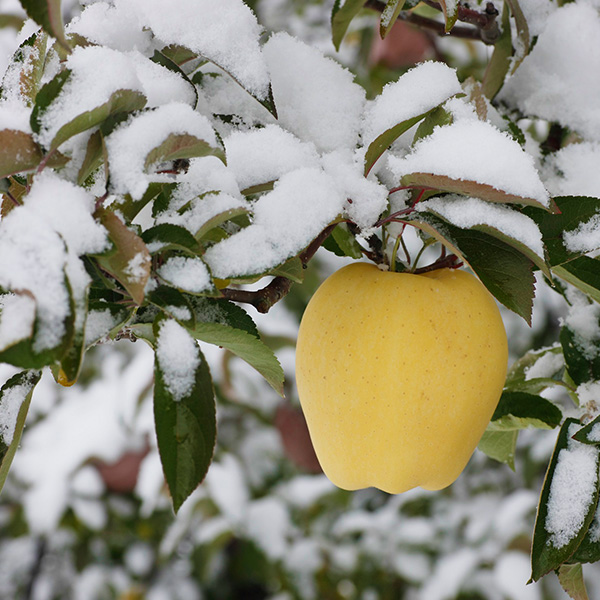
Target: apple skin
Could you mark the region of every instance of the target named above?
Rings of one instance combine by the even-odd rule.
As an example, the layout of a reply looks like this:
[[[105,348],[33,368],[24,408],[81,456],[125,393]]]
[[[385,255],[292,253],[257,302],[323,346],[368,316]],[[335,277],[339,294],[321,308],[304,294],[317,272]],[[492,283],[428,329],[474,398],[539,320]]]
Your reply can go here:
[[[441,489],[451,484],[462,472],[488,424],[500,397],[506,376],[508,354],[506,332],[495,300],[479,280],[465,271],[442,269],[417,275],[383,271],[373,264],[355,263],[338,270],[322,284],[307,306],[301,322],[296,352],[296,377],[299,396],[319,462],[328,478],[341,489],[354,490],[372,486],[395,495],[418,486],[430,490]]]

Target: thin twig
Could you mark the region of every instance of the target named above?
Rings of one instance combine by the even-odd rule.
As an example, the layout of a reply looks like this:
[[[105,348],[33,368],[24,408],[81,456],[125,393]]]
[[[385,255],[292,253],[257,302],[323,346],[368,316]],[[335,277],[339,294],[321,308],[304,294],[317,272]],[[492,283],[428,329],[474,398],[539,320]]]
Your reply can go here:
[[[445,29],[445,24],[439,21],[422,16],[409,11],[401,11],[397,19],[399,19],[425,29],[432,31],[441,36],[449,35],[460,38],[478,40],[490,45],[495,44],[501,33],[496,19],[498,12],[492,2],[488,2],[484,12],[479,12],[459,3],[458,8],[458,20],[475,26],[469,27],[454,26],[448,33]],[[367,0],[364,6],[382,13],[387,4],[381,0]],[[433,0],[425,0],[427,4],[441,11],[441,6]]]

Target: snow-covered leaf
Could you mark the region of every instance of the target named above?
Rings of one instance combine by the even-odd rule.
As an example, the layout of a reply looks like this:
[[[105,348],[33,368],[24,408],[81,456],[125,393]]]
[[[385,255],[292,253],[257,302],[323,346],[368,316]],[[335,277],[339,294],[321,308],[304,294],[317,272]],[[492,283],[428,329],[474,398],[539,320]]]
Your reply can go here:
[[[573,437],[576,441],[586,444],[596,445],[600,444],[600,416],[598,416],[581,428]]]
[[[494,460],[508,465],[513,471],[515,467],[514,462],[517,441],[519,430],[494,431],[485,431],[478,445],[478,449]]]
[[[248,215],[249,211],[245,206],[238,206],[240,207],[231,208],[216,214],[202,224],[202,226],[195,232],[195,238],[200,241],[206,240],[211,238],[211,233],[214,233],[215,229],[226,222],[236,218],[237,217],[242,217]]]
[[[560,334],[560,342],[562,347],[568,374],[576,385],[581,385],[589,381],[600,380],[600,354],[595,346],[593,341],[582,339],[580,333],[567,323],[562,328]],[[598,329],[600,325],[597,320],[589,323],[589,326]],[[593,329],[588,332],[593,335]]]
[[[32,19],[58,41],[65,50],[70,51],[70,47],[65,35],[61,11],[61,0],[20,0],[21,5],[26,11],[29,17]]]
[[[563,384],[562,375],[565,366],[561,348],[558,344],[551,347],[530,351],[513,363],[507,375],[505,389],[509,391],[519,391],[534,394],[538,394],[549,387]]]
[[[594,517],[598,500],[598,481],[599,449],[594,446],[582,444],[571,438],[581,428],[577,420],[568,417],[561,428],[548,469],[541,494],[536,521],[532,549],[532,578],[535,582],[548,572],[556,569],[571,557],[585,536]]]
[[[331,15],[332,39],[334,46],[338,50],[351,22],[364,6],[366,0],[335,0]]]
[[[213,455],[216,438],[216,412],[213,386],[209,368],[196,342],[177,321],[160,317],[154,323],[154,334],[156,338],[154,413],[158,447],[165,477],[170,491],[175,512],[205,477]]]
[[[558,579],[562,587],[572,600],[589,600],[589,598],[583,577],[583,571],[581,563],[575,564],[564,564],[559,567],[557,571]]]
[[[600,246],[600,227],[594,226],[600,218],[600,198],[581,196],[564,196],[552,198],[560,212],[553,214],[531,207],[524,207],[523,212],[532,218],[538,225],[542,233],[544,243],[548,251],[549,263],[552,267],[562,264],[579,256],[584,252],[590,251]]]
[[[195,326],[195,314],[192,305],[186,296],[178,290],[167,286],[160,286],[151,292],[148,297],[148,301],[152,304],[158,307],[171,318],[176,320],[188,329],[193,329]]]
[[[113,243],[114,247],[110,253],[96,258],[101,267],[109,273],[122,284],[137,305],[143,304],[144,296],[144,290],[150,275],[151,257],[147,247],[141,238],[125,226],[118,216],[110,211],[104,210],[99,212],[99,220],[109,233],[109,238]]]
[[[187,158],[207,156],[216,156],[225,162],[225,155],[222,149],[217,146],[211,146],[207,141],[188,134],[170,134],[161,144],[150,151],[146,157],[144,167],[146,169],[158,163]]]
[[[157,274],[163,281],[184,292],[195,294],[208,294],[213,295],[218,294],[214,287],[211,275],[205,263],[198,257],[170,256],[165,261],[157,270]]]
[[[3,77],[0,98],[7,100],[16,97],[30,108],[34,105],[36,96],[40,88],[43,71],[48,35],[41,29],[23,41],[13,56]]]
[[[445,31],[448,32],[450,31],[456,22],[458,17],[458,4],[457,0],[440,0],[439,3],[441,5],[444,16],[445,26]]]
[[[552,268],[553,273],[562,279],[578,288],[595,301],[600,303],[600,260],[597,258],[591,258],[587,256],[581,256],[575,259],[556,266]]]
[[[96,299],[90,299],[88,306],[88,312],[85,329],[85,343],[86,349],[119,331],[131,318],[132,312],[128,307],[112,302]]]
[[[280,265],[279,265],[270,271],[270,275],[284,277],[296,283],[302,283],[304,278],[304,266],[298,255],[289,259]]]
[[[440,62],[425,62],[408,71],[396,81],[386,85],[382,92],[365,110],[362,137],[367,150],[365,157],[365,174],[367,174],[384,151],[401,135],[448,99],[462,92],[455,70]]]
[[[416,206],[418,212],[430,212],[447,222],[462,229],[477,230],[492,236],[511,246],[531,260],[543,273],[550,277],[550,271],[544,259],[545,253],[541,234],[535,222],[527,216],[509,207],[488,202],[475,198],[470,198],[459,196],[445,196],[425,201]]]
[[[192,108],[196,108],[198,101],[198,92],[194,84],[183,70],[178,63],[164,53],[157,50],[156,49],[151,59],[154,62],[166,68],[180,76],[190,87],[193,92],[195,100]]]
[[[20,443],[21,437],[34,388],[42,376],[41,371],[22,371],[9,379],[0,390],[0,491],[1,491],[7,476],[16,451]]]
[[[508,134],[502,132],[487,122],[469,118],[455,121],[450,125],[438,128],[429,136],[417,142],[410,154],[402,158],[390,157],[388,163],[391,170],[403,185],[432,188],[502,203],[511,202],[531,205],[552,210],[553,206],[548,193],[541,181],[533,160]]]
[[[545,429],[552,429],[560,425],[562,418],[562,412],[557,406],[544,398],[529,393],[504,391],[488,427],[488,431],[497,431],[518,430],[530,427]]]
[[[395,23],[397,18],[405,3],[405,0],[387,0],[386,5],[381,15],[380,22],[380,29],[379,29],[381,38],[384,39],[387,35]]]
[[[436,238],[469,265],[487,288],[500,302],[530,323],[533,304],[535,278],[533,272],[534,263],[530,259],[510,245],[484,232],[473,230],[463,230],[448,223],[433,215],[419,213],[415,220],[410,223]]]
[[[193,255],[201,255],[202,249],[194,236],[186,229],[180,226],[169,223],[163,223],[145,230],[142,234],[142,239],[147,245],[152,254],[172,249],[182,250]]]

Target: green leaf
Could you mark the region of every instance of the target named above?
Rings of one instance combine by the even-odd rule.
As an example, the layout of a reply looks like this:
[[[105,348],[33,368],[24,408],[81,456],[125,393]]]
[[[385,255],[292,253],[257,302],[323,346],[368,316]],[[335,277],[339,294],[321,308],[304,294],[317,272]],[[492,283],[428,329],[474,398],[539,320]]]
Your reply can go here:
[[[593,445],[600,445],[600,426],[595,426],[600,424],[600,415],[599,415],[579,430],[573,437],[573,439],[581,443]]]
[[[214,147],[204,140],[190,134],[179,134],[171,133],[161,144],[149,152],[146,157],[144,166],[145,170],[156,164],[186,158],[210,156],[215,156],[226,164],[226,158],[223,149],[219,147]]]
[[[41,120],[43,115],[50,105],[58,96],[70,77],[71,73],[70,69],[64,69],[57,74],[49,81],[41,87],[36,97],[34,106],[30,118],[30,125],[34,133],[40,133],[41,129]]]
[[[514,461],[517,440],[519,431],[515,430],[498,431],[492,431],[486,430],[483,435],[477,447],[488,456],[497,461],[508,465],[514,471],[515,468]]]
[[[534,250],[519,240],[512,237],[503,231],[495,227],[491,224],[478,224],[468,228],[460,228],[467,231],[480,231],[494,237],[512,247],[530,260],[549,278],[552,277],[549,268],[544,259],[539,256]],[[429,206],[428,211],[444,221],[452,225],[441,213],[436,211],[435,207]],[[443,199],[448,202],[452,202],[453,196],[447,196]],[[519,211],[514,210],[515,216],[520,215]],[[505,210],[513,210],[508,207]]]
[[[430,214],[420,213],[410,223],[436,238],[469,265],[489,291],[505,306],[523,318],[530,324],[533,304],[535,280],[532,261],[513,247],[481,231],[460,229]]]
[[[193,235],[188,230],[181,226],[168,223],[163,223],[150,228],[144,231],[141,236],[144,242],[149,246],[157,245],[156,250],[153,246],[151,252],[153,254],[169,249],[182,250],[195,256],[202,254],[203,250]]]
[[[159,452],[166,480],[170,491],[175,512],[177,512],[185,500],[203,480],[211,462],[216,440],[216,410],[213,386],[208,366],[196,343],[182,326],[175,321],[159,317],[154,324],[154,331],[157,341],[155,367],[154,413]],[[182,356],[182,348],[189,349],[185,354],[185,369],[179,361]]]
[[[119,213],[122,214],[127,222],[131,222],[148,203],[156,200],[153,205],[153,218],[159,213],[154,211],[161,198],[170,200],[170,195],[177,185],[173,183],[150,182],[141,199],[135,200],[129,195],[125,195],[122,201],[117,204]]]
[[[423,173],[415,172],[403,176],[401,180],[402,185],[406,185],[430,188],[446,192],[455,193],[465,196],[474,197],[491,202],[506,203],[514,203],[540,207],[547,210],[539,201],[533,198],[519,196],[496,188],[490,185],[466,179],[454,179],[445,175],[440,175],[432,173]]]
[[[492,100],[501,89],[510,68],[513,51],[511,35],[510,18],[510,12],[507,4],[503,6],[502,19],[502,33],[494,45],[494,50],[484,73],[482,82],[483,92],[488,99]]]
[[[209,240],[217,228],[224,223],[237,217],[244,216],[249,214],[249,209],[243,206],[225,210],[215,215],[203,223],[196,233],[195,238],[199,241],[204,241]],[[204,196],[198,199],[198,201],[204,201]]]
[[[577,229],[581,223],[587,222],[600,212],[600,198],[577,196],[563,196],[552,198],[560,212],[553,214],[531,207],[524,208],[523,212],[532,218],[538,225],[542,234],[544,243],[548,251],[550,265],[554,267],[579,257],[581,253],[569,251],[564,244],[563,233]]]
[[[595,301],[600,303],[600,259],[586,256],[582,256],[575,259],[552,268],[553,273],[562,279],[578,288]]]
[[[560,583],[562,587],[572,600],[589,600],[583,576],[582,564],[564,564],[559,567],[557,574]]]
[[[195,314],[191,303],[187,296],[174,288],[163,285],[151,292],[148,298],[149,302],[160,308],[163,312],[171,318],[176,320],[187,328],[193,330],[196,322]]]
[[[530,427],[545,429],[552,429],[559,426],[563,416],[561,410],[555,405],[543,397],[523,392],[514,392],[504,391],[488,427],[488,431],[495,431],[518,430]]]
[[[254,337],[260,338],[256,325],[250,316],[244,309],[230,301],[222,299],[217,299],[195,296],[187,296],[193,308],[197,321],[206,322],[211,322],[242,330]]]
[[[197,106],[198,100],[198,92],[196,87],[192,82],[187,75],[181,68],[177,62],[162,52],[156,50],[150,60],[161,66],[166,68],[182,77],[191,87],[194,93],[195,99],[193,106],[194,110]]]
[[[444,16],[445,22],[445,30],[447,34],[453,27],[457,20],[458,16],[457,3],[452,1],[450,8],[445,0],[439,0],[439,4],[441,5]]]
[[[104,103],[91,110],[82,113],[61,127],[55,135],[50,145],[50,150],[54,150],[67,140],[76,135],[100,124],[110,117],[122,113],[128,113],[133,111],[140,110],[145,106],[147,101],[145,96],[141,92],[125,89],[121,89],[112,93],[107,102]],[[38,119],[43,119],[43,113],[38,114]]]
[[[110,253],[96,258],[100,266],[118,280],[131,296],[134,302],[139,306],[144,300],[144,291],[150,275],[151,263],[150,253],[142,239],[129,229],[125,225],[116,214],[108,210],[102,210],[96,216],[107,230],[110,238],[114,245],[114,250]]]
[[[77,181],[78,185],[83,186],[89,177],[103,164],[105,165],[105,175],[108,175],[107,168],[107,159],[106,150],[102,133],[98,130],[91,135],[87,144],[85,157],[78,172]]]
[[[262,342],[251,319],[242,309],[238,310],[232,308],[233,304],[219,300],[201,299],[192,300],[196,321],[195,327],[189,331],[196,339],[223,347],[244,360],[260,373],[279,394],[283,396],[283,389],[284,373],[278,360],[271,349]]]
[[[26,11],[28,16],[58,41],[61,46],[70,53],[70,47],[65,35],[61,11],[61,0],[20,0],[21,5]]]
[[[584,445],[572,439],[573,429],[578,429],[578,421],[570,418],[565,420],[558,436],[556,446],[547,471],[538,508],[532,548],[532,580],[537,581],[545,574],[558,568],[570,559],[584,538],[594,517],[598,500],[598,450],[588,445]],[[552,493],[554,502],[551,510],[574,510],[569,506],[564,506],[562,502],[585,493],[590,493],[586,503],[580,507],[583,511],[580,519],[569,516],[568,521],[574,524],[565,524],[563,528],[559,517],[552,513],[549,525],[549,500]],[[577,488],[585,484],[595,478],[593,491],[587,492],[587,487]],[[560,535],[552,525],[558,517]],[[575,473],[571,472],[572,467],[579,470]],[[570,490],[565,486],[576,487]],[[578,506],[582,499],[577,498]],[[554,494],[559,494],[557,499]],[[550,526],[554,531],[549,531]]]
[[[419,140],[432,134],[434,129],[439,126],[449,125],[453,123],[453,115],[441,106],[438,106],[429,112],[418,126],[413,139],[413,145]]]
[[[9,379],[0,390],[0,415],[2,415],[0,425],[0,491],[2,490],[15,454],[20,442],[22,433],[34,388],[42,376],[41,371],[22,371]]]
[[[349,230],[345,223],[339,223],[333,230],[331,234],[327,237],[322,246],[326,249],[338,256],[346,256],[357,259],[362,258],[362,252],[361,248],[353,234]]]
[[[589,381],[600,380],[600,352],[595,348],[589,348],[590,344],[589,340],[585,340],[575,331],[571,329],[568,325],[564,325],[561,330],[560,335],[560,342],[562,347],[568,374],[574,383],[578,386]]]
[[[385,38],[397,20],[399,14],[405,4],[405,0],[387,0],[386,5],[381,15],[380,22],[380,35],[383,40]]]
[[[428,111],[421,114],[401,122],[379,135],[374,141],[370,143],[365,155],[365,161],[364,174],[367,175],[380,157],[394,142],[401,135],[407,131],[432,111]]]
[[[276,267],[269,272],[270,275],[284,277],[296,283],[302,283],[304,278],[304,265],[299,257],[297,256],[292,257],[282,264]]]
[[[505,387],[508,391],[519,391],[537,394],[549,387],[557,385],[564,385],[561,376],[564,370],[564,361],[560,344],[555,346],[529,351],[522,357],[513,363],[507,375]],[[544,376],[533,377],[530,370],[537,364],[538,366],[545,360],[545,365],[542,372]]]
[[[364,6],[366,0],[345,0],[341,6],[341,0],[336,0],[332,10],[331,18],[332,36],[333,44],[338,52],[343,39],[351,22]]]
[[[114,338],[115,334],[132,318],[132,310],[121,304],[99,300],[89,300],[88,314],[86,322],[85,343],[87,349],[106,337]]]

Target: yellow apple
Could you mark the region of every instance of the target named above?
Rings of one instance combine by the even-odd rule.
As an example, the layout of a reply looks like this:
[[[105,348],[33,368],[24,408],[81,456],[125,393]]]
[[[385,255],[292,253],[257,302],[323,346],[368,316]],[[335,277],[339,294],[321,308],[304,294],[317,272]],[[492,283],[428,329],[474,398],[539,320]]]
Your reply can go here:
[[[352,490],[373,486],[390,493],[399,493],[418,486],[431,490],[441,489],[451,484],[463,470],[487,426],[501,395],[507,368],[507,338],[498,308],[491,294],[473,275],[461,270],[441,269],[418,275],[383,271],[373,264],[354,263],[337,271],[322,284],[309,303],[301,322],[296,353],[296,376],[299,396],[315,449],[323,470],[332,482],[343,489]]]

